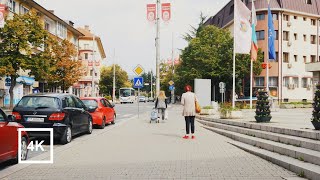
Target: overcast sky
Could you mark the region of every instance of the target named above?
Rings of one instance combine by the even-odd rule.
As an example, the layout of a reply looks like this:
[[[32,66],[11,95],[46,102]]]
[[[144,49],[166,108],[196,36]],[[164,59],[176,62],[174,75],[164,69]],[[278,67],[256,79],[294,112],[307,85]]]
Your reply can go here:
[[[156,0],[74,0],[35,0],[42,6],[49,10],[54,10],[56,15],[63,19],[73,21],[76,27],[89,25],[93,32],[97,35],[101,37],[107,56],[105,60],[108,66],[114,62],[113,52],[115,51],[116,56],[115,60],[123,69],[127,71],[129,75],[133,75],[133,68],[139,64],[147,71],[153,70],[155,73],[155,30],[156,26],[148,22],[146,18],[146,4],[156,2]],[[175,58],[179,53],[178,49],[182,49],[188,44],[182,39],[182,35],[190,30],[190,25],[196,26],[199,21],[199,17],[201,12],[208,16],[216,14],[229,0],[161,0],[162,3],[171,2],[172,18],[169,24],[161,24],[161,34],[160,59],[167,59],[171,57],[172,41],[172,33],[173,35]]]

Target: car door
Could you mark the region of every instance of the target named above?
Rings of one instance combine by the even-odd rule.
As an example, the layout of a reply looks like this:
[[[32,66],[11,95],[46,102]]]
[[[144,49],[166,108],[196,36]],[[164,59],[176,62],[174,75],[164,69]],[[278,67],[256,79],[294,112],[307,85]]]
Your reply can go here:
[[[18,131],[13,127],[15,126],[10,126],[7,118],[5,114],[0,109],[0,162],[4,161],[11,157],[13,152],[15,151],[14,149],[16,141],[17,141],[17,132],[14,131]]]
[[[81,132],[83,132],[87,130],[88,124],[88,117],[89,115],[85,109],[86,106],[84,104],[78,97],[72,96],[75,103],[76,108],[77,116],[79,120],[79,126],[81,130]]]
[[[75,104],[75,103],[72,97],[70,96],[65,96],[63,100],[63,104],[65,104],[64,110],[66,110],[67,111],[69,115],[69,119],[72,125],[72,134],[77,134],[81,132],[80,129],[80,121],[78,117],[77,118],[78,114]]]
[[[105,102],[104,103],[106,106],[107,121],[110,122],[113,120],[114,111],[112,106],[109,102],[109,101],[105,99],[101,99]]]

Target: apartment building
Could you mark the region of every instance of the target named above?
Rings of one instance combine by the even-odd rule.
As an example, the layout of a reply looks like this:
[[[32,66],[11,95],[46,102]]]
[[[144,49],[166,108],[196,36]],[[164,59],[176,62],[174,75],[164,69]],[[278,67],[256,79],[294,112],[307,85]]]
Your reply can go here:
[[[102,67],[102,61],[106,58],[106,54],[100,37],[91,32],[89,25],[84,27],[76,28],[85,35],[79,38],[79,59],[82,60],[84,67],[86,67],[85,75],[79,80],[77,84],[74,85],[74,94],[85,97],[93,95],[94,96],[99,96],[99,87],[98,87],[100,79],[100,70]]]
[[[319,59],[319,30],[320,8],[320,0],[271,0],[270,4],[276,35],[275,46],[277,59],[270,63],[271,67],[269,70],[269,78],[270,94],[281,102],[304,101],[311,101],[313,97],[313,90],[314,86],[319,80],[320,64],[318,65]],[[254,0],[257,16],[258,23],[256,27],[256,32],[259,48],[264,52],[264,61],[267,62],[268,58],[268,48],[267,44],[268,28],[268,16],[267,11],[268,5],[266,0]],[[214,25],[223,28],[230,29],[232,35],[233,33],[234,0],[231,0],[228,4],[223,7],[218,13],[207,20],[206,25]],[[254,77],[254,91],[260,88],[266,87],[266,69],[264,69],[260,75]],[[249,9],[251,9],[252,0],[243,0]]]
[[[65,21],[55,15],[53,11],[50,11],[46,9],[39,4],[32,0],[0,0],[0,4],[5,4],[8,8],[9,16],[13,16],[15,14],[22,14],[27,13],[32,9],[36,11],[38,16],[43,22],[44,28],[52,35],[60,39],[66,39],[72,43],[78,51],[79,42],[78,40],[80,36],[83,36],[83,34],[73,27],[73,21]],[[22,71],[22,69],[19,73],[20,76],[17,80],[17,84],[14,88],[14,105],[25,95],[35,92],[41,92],[45,91],[44,86],[46,82],[38,82],[32,77],[28,77],[28,71]],[[9,77],[2,77],[0,81],[0,106],[6,106],[10,104],[9,89],[10,85],[6,81]],[[72,93],[72,87],[67,91]],[[60,91],[57,88],[56,91]]]

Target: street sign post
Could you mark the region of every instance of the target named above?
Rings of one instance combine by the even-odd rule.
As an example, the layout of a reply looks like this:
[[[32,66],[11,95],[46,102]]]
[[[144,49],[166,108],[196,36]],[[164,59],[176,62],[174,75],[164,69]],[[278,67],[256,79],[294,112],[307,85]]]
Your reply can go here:
[[[138,119],[139,117],[139,106],[140,98],[139,100],[140,94],[140,88],[142,88],[144,84],[144,82],[143,77],[135,77],[133,80],[134,84],[133,82],[134,85],[133,86],[134,88],[138,88]]]
[[[175,89],[174,85],[170,85],[169,88],[170,91],[173,91]]]
[[[142,66],[139,64],[133,69],[133,71],[137,76],[141,76],[142,73],[143,75],[144,70]]]
[[[225,100],[225,94],[226,88],[225,90],[226,86],[224,82],[220,82],[219,84],[221,96],[221,100],[223,104]]]
[[[169,82],[170,87],[169,85],[169,89],[171,92],[171,102],[174,103],[175,103],[175,99],[174,92],[175,88],[174,87],[174,82],[175,81],[171,80]]]

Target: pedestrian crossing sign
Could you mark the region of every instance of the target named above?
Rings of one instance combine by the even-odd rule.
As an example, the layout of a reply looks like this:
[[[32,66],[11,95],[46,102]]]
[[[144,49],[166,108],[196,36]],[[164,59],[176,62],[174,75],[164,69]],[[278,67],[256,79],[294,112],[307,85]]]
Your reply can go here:
[[[143,81],[143,77],[136,77],[133,79],[134,83],[133,81],[134,87],[135,88],[142,88],[144,83]]]

